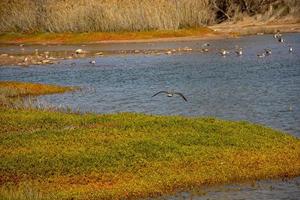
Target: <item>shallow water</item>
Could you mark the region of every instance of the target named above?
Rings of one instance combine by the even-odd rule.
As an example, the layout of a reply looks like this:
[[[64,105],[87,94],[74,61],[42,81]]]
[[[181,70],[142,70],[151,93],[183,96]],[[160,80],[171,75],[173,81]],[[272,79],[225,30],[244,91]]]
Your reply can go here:
[[[289,54],[288,47],[275,41],[270,35],[245,37],[240,39],[231,39],[210,41],[211,51],[207,53],[193,52],[182,54],[152,56],[154,55],[119,55],[96,58],[96,65],[89,64],[90,59],[67,60],[55,65],[41,67],[15,68],[1,68],[0,80],[18,80],[78,86],[83,88],[82,92],[60,95],[53,95],[40,98],[40,102],[60,106],[67,106],[84,111],[103,113],[120,112],[138,112],[167,115],[212,116],[224,119],[235,120],[245,120],[262,124],[300,136],[300,34],[288,34],[285,39],[294,46],[294,53]],[[136,49],[145,49],[150,46],[155,49],[184,47],[199,48],[204,41],[191,41],[193,42],[157,43],[138,44],[134,43],[127,46],[113,44],[110,50],[135,48]],[[232,54],[225,57],[219,56],[216,49],[225,48],[234,50],[236,44],[244,48],[244,55],[239,57]],[[159,90],[173,90],[182,92],[189,101],[185,102],[180,97],[166,98],[163,94],[152,98],[150,97]],[[264,47],[272,49],[272,55],[264,58],[257,58],[256,53],[263,52]],[[99,50],[108,49],[107,44],[103,46],[97,45],[84,48],[91,49],[99,48]],[[59,51],[63,49],[62,45],[58,47]]]
[[[286,181],[261,181],[254,184],[253,185],[249,184],[239,184],[224,186],[219,186],[204,188],[202,190],[195,192],[184,192],[176,194],[176,195],[159,198],[159,200],[184,200],[182,199],[191,200],[263,200],[299,200],[300,194],[300,178]]]
[[[284,39],[293,46],[294,52],[289,54],[287,44],[282,44],[273,39],[271,35],[245,37],[238,39],[231,39],[210,41],[209,53],[201,53],[197,51],[193,51],[186,53],[176,53],[172,55],[118,55],[93,58],[97,61],[95,65],[89,64],[90,58],[67,60],[55,65],[23,68],[15,67],[8,67],[0,68],[0,80],[15,80],[48,83],[63,85],[80,86],[83,90],[72,93],[44,96],[39,98],[39,104],[64,107],[68,106],[76,110],[101,113],[130,112],[138,112],[165,115],[210,116],[231,120],[245,120],[266,125],[273,128],[283,130],[300,138],[300,34],[287,34]],[[84,46],[86,50],[101,51],[114,51],[134,49],[167,49],[189,47],[199,50],[204,41],[191,41],[189,42],[141,43],[123,44],[110,44]],[[279,190],[275,189],[269,195],[262,191],[244,188],[239,194],[224,191],[220,193],[231,197],[223,199],[241,199],[245,193],[255,195],[246,199],[293,199],[292,193],[299,194],[299,186],[279,182]],[[232,53],[225,57],[218,55],[217,49],[226,48],[233,51],[237,45],[244,49],[244,55],[239,57]],[[163,95],[151,96],[161,90],[174,90],[183,93],[189,101],[186,102],[178,96],[168,98]],[[67,51],[78,48],[78,46],[52,46],[50,50]],[[272,49],[272,55],[264,58],[258,58],[256,53],[262,53],[264,48]],[[207,199],[221,199],[217,192],[208,193]],[[0,46],[0,52],[12,48]],[[28,51],[34,50],[36,46],[28,47]],[[240,198],[232,198],[241,194]]]

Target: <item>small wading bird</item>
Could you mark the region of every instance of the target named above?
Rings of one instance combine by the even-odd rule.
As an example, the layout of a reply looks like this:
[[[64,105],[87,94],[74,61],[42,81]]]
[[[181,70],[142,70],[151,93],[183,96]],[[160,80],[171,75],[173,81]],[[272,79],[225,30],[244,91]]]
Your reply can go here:
[[[292,46],[289,46],[289,52],[292,53],[293,51],[293,50]]]
[[[278,40],[278,42],[283,43],[284,41],[285,40],[281,37],[279,37]]]
[[[229,51],[225,50],[226,49],[221,49],[219,53],[223,56],[227,56],[225,55],[229,54]]]
[[[257,57],[262,58],[264,58],[266,56],[265,53],[261,53],[263,54],[257,54]]]
[[[277,39],[282,37],[282,34],[278,31],[275,35],[274,33],[274,38]]]
[[[172,92],[174,91],[170,92],[166,91],[161,91],[159,92],[158,92],[151,97],[153,97],[157,95],[162,93],[166,94],[167,97],[173,97],[174,95],[178,95],[182,97],[186,102],[187,100],[183,94],[178,92]]]
[[[265,55],[271,55],[272,53],[271,49],[264,49],[265,53]]]
[[[88,63],[92,64],[96,64],[96,62],[97,61],[93,60]]]
[[[241,56],[243,53],[242,48],[237,48],[239,49],[236,49],[235,53],[239,56]]]

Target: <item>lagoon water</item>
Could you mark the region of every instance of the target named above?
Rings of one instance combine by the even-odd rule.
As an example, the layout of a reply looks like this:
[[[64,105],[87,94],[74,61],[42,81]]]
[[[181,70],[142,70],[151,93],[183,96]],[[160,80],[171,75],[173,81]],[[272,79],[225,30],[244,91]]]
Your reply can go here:
[[[114,44],[110,46],[106,44],[91,45],[83,48],[113,51],[131,49],[167,49],[189,47],[196,50],[172,55],[156,55],[134,54],[126,55],[116,54],[108,56],[93,58],[97,61],[95,65],[89,64],[90,58],[63,61],[59,64],[47,66],[32,66],[24,68],[16,67],[0,67],[0,80],[14,80],[46,83],[75,86],[79,86],[82,90],[71,93],[38,97],[39,104],[63,107],[68,107],[85,112],[109,113],[124,112],[135,112],[164,115],[209,116],[230,120],[244,120],[265,125],[300,137],[300,34],[285,34],[286,44],[279,43],[270,35],[244,37],[237,39],[215,40],[210,42],[209,52],[203,53],[197,51],[205,41],[149,43]],[[299,179],[297,177],[292,185],[279,186],[279,191],[288,191],[287,195],[281,197],[275,186],[276,196],[254,196],[260,199],[296,199],[292,194],[300,196]],[[172,90],[181,92],[187,97],[188,103],[179,97],[168,98],[164,95],[150,96],[161,90]],[[256,57],[257,53],[262,53],[265,48],[272,49],[272,55],[261,58]],[[225,57],[220,56],[216,50],[222,48],[229,49],[232,53]],[[244,56],[236,56],[233,51],[236,45],[244,49]],[[205,198],[212,199],[223,199],[212,192]],[[243,199],[251,199],[251,194],[257,195],[257,190],[247,190],[248,198]],[[294,52],[289,54],[288,43],[293,46]],[[224,199],[242,199],[234,195]],[[68,46],[67,50],[76,49],[76,46]],[[0,51],[4,51],[6,47],[0,47]],[[62,51],[63,47],[59,46],[57,50]],[[175,195],[169,199],[176,199]],[[228,195],[232,193],[222,192]],[[51,47],[54,51],[56,47]]]

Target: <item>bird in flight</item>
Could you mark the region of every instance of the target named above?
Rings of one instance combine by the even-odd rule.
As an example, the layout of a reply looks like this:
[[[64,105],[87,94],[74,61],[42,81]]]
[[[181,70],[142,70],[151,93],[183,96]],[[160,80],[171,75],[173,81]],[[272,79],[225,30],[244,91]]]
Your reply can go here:
[[[174,95],[178,95],[182,97],[185,101],[187,101],[186,97],[181,93],[177,92],[171,92],[165,91],[161,91],[159,92],[158,92],[151,97],[153,97],[157,95],[162,93],[166,94],[167,97],[173,97]]]

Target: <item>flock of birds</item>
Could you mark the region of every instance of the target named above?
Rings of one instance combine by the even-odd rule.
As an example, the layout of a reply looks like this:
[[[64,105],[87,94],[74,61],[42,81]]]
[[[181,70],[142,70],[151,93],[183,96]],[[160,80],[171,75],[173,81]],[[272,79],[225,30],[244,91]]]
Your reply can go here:
[[[256,54],[258,58],[263,58],[272,54],[272,51],[273,50],[265,48],[267,49],[264,49],[263,53]],[[280,43],[285,43],[285,41],[281,33],[280,32],[276,32],[278,33],[274,34],[274,38]],[[236,46],[234,51],[237,56],[241,56],[245,53],[243,53],[243,48]],[[224,49],[220,49],[218,52],[221,56],[225,57],[231,53],[229,50]],[[211,45],[209,43],[203,43],[201,51],[203,52],[207,52],[210,50],[206,47],[208,47]],[[293,53],[293,49],[291,45],[288,45],[288,49],[289,53]],[[76,54],[80,54],[84,52],[82,49],[78,49],[77,51],[76,49]],[[173,50],[174,52],[177,50],[173,49],[171,52],[171,50],[166,52],[167,56],[168,55],[172,54]],[[193,49],[186,47],[182,49],[185,51],[190,51]],[[96,60],[92,60],[88,63],[92,64],[96,64]],[[139,50],[135,50],[135,52],[139,52]]]
[[[261,58],[271,55],[272,53],[271,49],[264,49],[264,52],[263,53],[257,54],[257,57]],[[284,43],[285,41],[281,33],[279,32],[277,32],[273,37],[280,43]],[[236,47],[235,51],[236,55],[241,56],[243,55],[243,50],[242,48]],[[230,53],[229,51],[225,49],[221,49],[219,53],[223,56],[225,56],[229,54]],[[289,53],[292,53],[293,51],[293,49],[291,45],[289,45],[288,48]]]
[[[187,99],[183,94],[179,92],[169,91],[160,91],[156,93],[151,97],[153,97],[159,94],[164,94],[168,97],[172,97],[175,95],[182,97],[184,101],[187,101]],[[260,54],[257,54],[257,57],[262,58],[266,56],[268,56],[272,54],[272,53],[271,49],[264,49],[264,52]],[[279,32],[277,32],[273,37],[280,43],[284,43],[285,41],[283,38],[281,33]],[[243,54],[243,49],[237,46],[235,52],[237,56],[242,56]],[[225,49],[221,49],[219,53],[223,56],[225,56],[231,52]],[[291,45],[290,44],[288,49],[289,53],[292,53],[293,51],[293,49]],[[206,43],[201,46],[203,47],[207,47],[211,45],[208,43]]]

